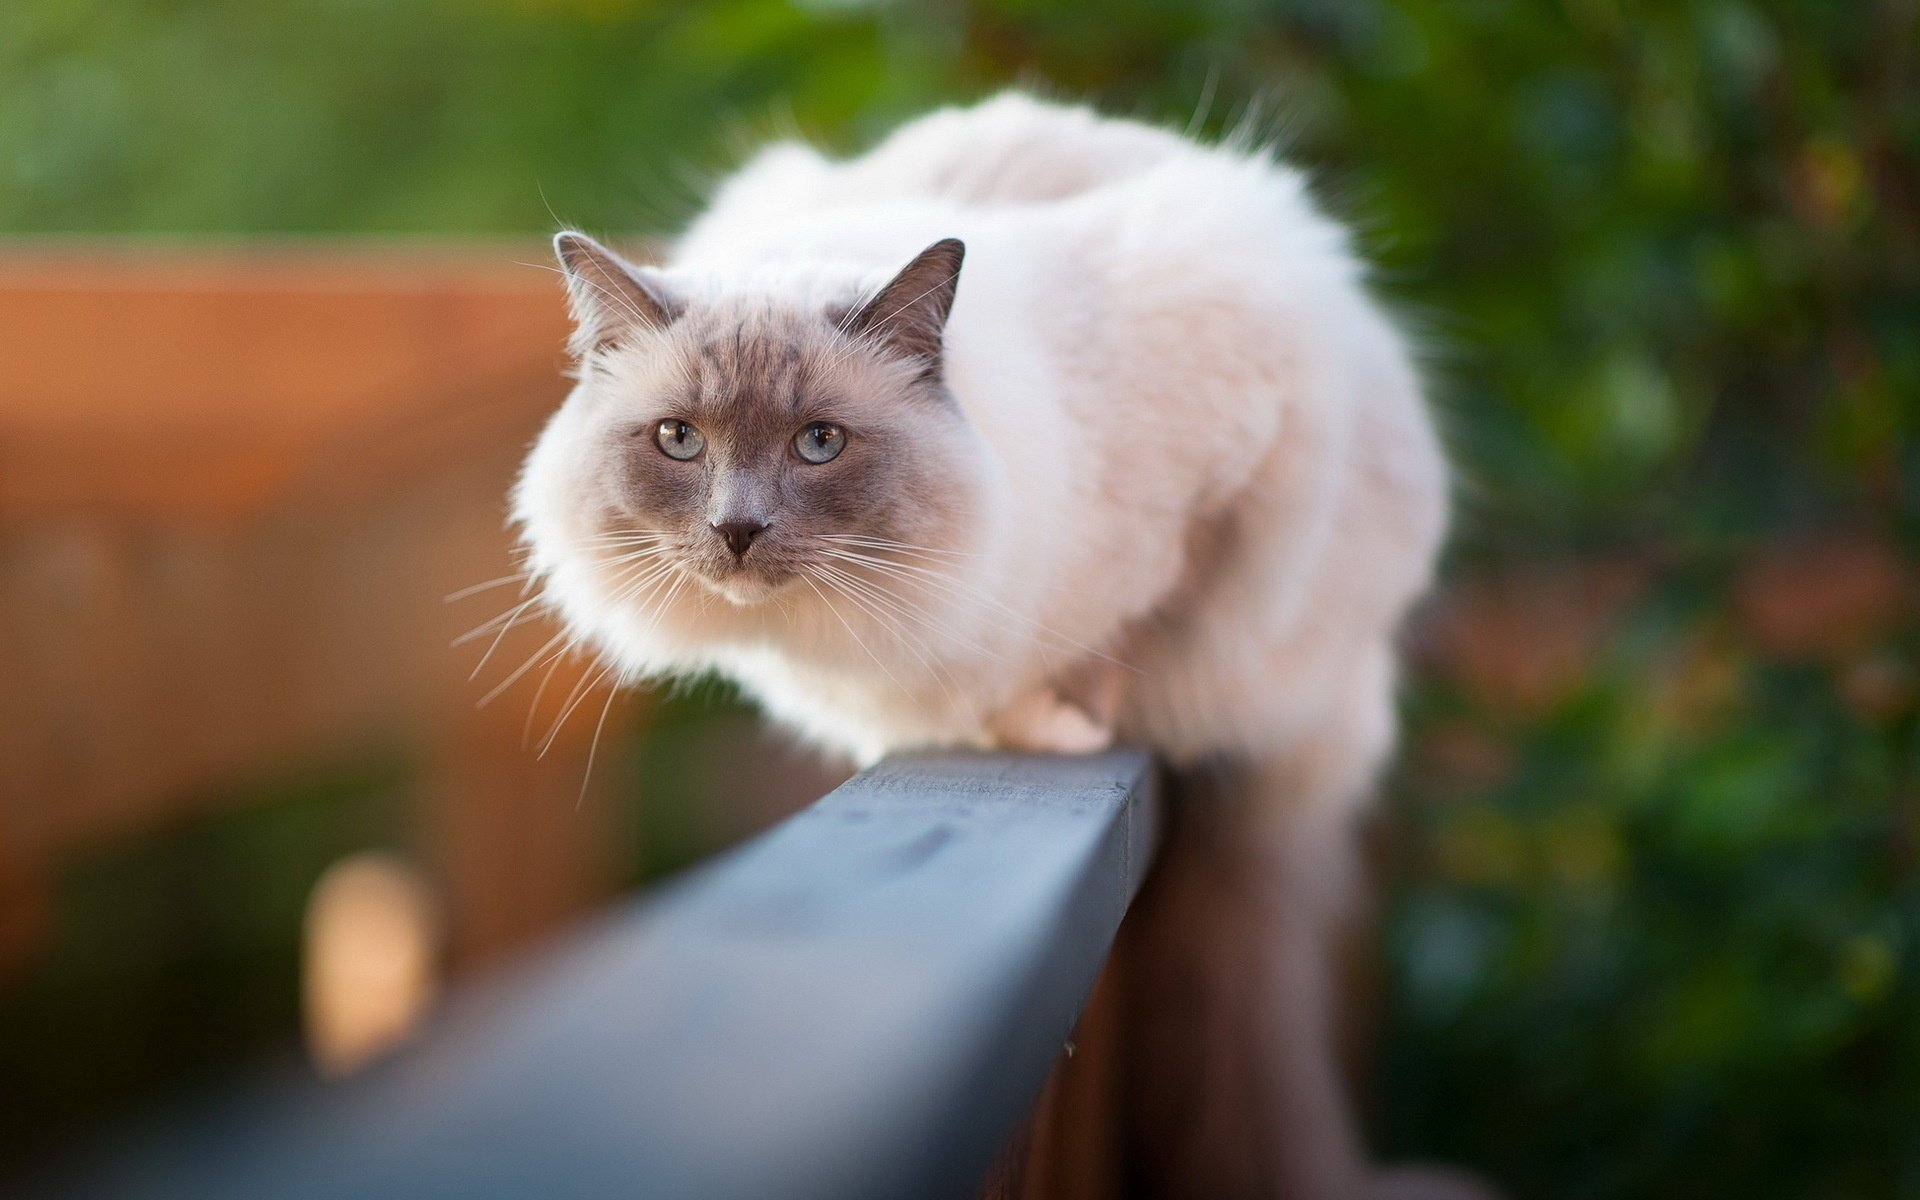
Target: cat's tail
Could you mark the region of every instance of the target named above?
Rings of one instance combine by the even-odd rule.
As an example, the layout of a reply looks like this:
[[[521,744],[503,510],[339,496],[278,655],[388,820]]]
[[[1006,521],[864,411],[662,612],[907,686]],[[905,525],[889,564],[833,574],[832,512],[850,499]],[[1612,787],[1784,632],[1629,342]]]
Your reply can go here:
[[[1172,775],[1163,853],[1129,917],[1119,950],[1130,1055],[1126,1109],[1137,1196],[1339,1200],[1489,1200],[1494,1193],[1464,1172],[1406,1167],[1380,1172],[1368,1162],[1357,1125],[1351,1071],[1364,1022],[1355,1020],[1364,946],[1357,934],[1368,912],[1360,877],[1354,792],[1368,790],[1377,753],[1329,732],[1300,751],[1255,761],[1213,762]]]
[[[1369,1194],[1370,1180],[1337,1047],[1340,1003],[1335,971],[1339,933],[1353,912],[1353,855],[1350,831],[1296,805],[1274,812],[1286,772],[1275,764],[1216,762],[1179,772],[1170,779],[1167,830],[1160,857],[1131,914],[1120,947],[1129,1046],[1128,1143],[1138,1161],[1129,1165],[1145,1196],[1359,1200]]]

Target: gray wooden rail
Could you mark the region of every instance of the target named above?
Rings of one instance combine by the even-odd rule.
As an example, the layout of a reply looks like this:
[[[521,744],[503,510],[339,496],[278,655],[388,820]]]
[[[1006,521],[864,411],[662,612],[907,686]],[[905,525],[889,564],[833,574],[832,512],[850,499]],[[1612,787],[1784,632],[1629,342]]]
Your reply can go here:
[[[859,776],[796,817],[606,919],[512,975],[470,993],[419,1046],[360,1082],[306,1104],[219,1123],[130,1156],[68,1190],[75,1195],[156,1198],[361,1198],[618,1197],[622,1200],[932,1200],[973,1195],[1034,1099],[1074,1025],[1157,843],[1153,768],[1141,754],[1116,752],[1084,758],[944,756],[894,760]]]

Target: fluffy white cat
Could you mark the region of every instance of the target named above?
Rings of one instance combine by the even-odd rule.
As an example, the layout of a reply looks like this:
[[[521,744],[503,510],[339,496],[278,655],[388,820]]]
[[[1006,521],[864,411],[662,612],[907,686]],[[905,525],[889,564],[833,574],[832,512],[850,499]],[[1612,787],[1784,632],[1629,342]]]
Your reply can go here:
[[[1300,176],[1257,148],[1202,145],[1156,128],[1013,94],[910,122],[864,156],[838,162],[792,142],[771,146],[730,178],[659,268],[635,266],[576,232],[556,239],[577,319],[578,384],[529,457],[514,505],[547,600],[629,680],[714,670],[738,682],[779,722],[862,763],[911,747],[974,745],[1084,751],[1116,739],[1152,747],[1178,767],[1221,763],[1216,878],[1247,878],[1261,899],[1214,923],[1240,929],[1249,970],[1232,985],[1270,999],[1240,1043],[1291,1136],[1287,1150],[1243,1156],[1219,1194],[1357,1195],[1369,1188],[1333,1066],[1324,942],[1346,892],[1351,819],[1394,739],[1395,629],[1430,579],[1447,520],[1448,474],[1404,339],[1366,290],[1346,233],[1313,206]]]

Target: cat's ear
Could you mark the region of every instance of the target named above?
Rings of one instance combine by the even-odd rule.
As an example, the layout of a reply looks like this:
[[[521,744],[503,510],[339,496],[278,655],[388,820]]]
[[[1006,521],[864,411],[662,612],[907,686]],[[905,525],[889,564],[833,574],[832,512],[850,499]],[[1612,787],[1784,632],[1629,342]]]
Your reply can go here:
[[[567,230],[556,235],[553,245],[565,279],[577,328],[571,344],[580,357],[615,343],[639,328],[664,329],[679,315],[680,305],[642,268],[636,267],[585,234]]]
[[[899,354],[924,360],[929,376],[939,372],[943,330],[952,306],[965,251],[963,242],[947,237],[922,251],[871,299],[865,301],[841,326],[852,334],[878,340]]]

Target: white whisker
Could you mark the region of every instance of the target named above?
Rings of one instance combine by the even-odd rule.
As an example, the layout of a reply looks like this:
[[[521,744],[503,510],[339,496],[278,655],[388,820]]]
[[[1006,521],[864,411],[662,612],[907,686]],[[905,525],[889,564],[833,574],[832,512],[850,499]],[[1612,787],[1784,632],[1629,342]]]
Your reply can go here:
[[[576,800],[576,811],[582,806],[590,781],[600,739],[614,700],[619,693],[617,683],[609,688],[608,695],[594,728],[584,769],[580,790]]]
[[[608,663],[590,676],[583,675],[582,680],[569,695],[563,709],[546,735],[536,754],[536,759],[543,759],[557,740],[560,731],[567,719],[590,690],[615,668]]]
[[[970,638],[961,637],[951,623],[944,623],[927,614],[925,605],[917,602],[893,589],[883,586],[884,573],[876,573],[881,577],[863,579],[849,571],[840,571],[848,578],[860,584],[878,596],[887,598],[899,612],[933,634],[943,639],[955,641],[970,652],[1004,663],[1008,660],[987,647]],[[856,570],[866,564],[853,564]],[[836,571],[840,568],[826,568]]]
[[[907,650],[931,675],[951,703],[955,697],[949,686],[950,677],[937,662],[937,654],[920,638],[912,634],[881,606],[881,601],[864,585],[852,576],[836,568],[821,566],[823,580],[838,583],[843,595],[869,614]]]
[[[567,719],[597,684],[618,670],[616,663],[608,663],[570,692],[559,715],[544,737],[535,757],[543,759],[554,744]],[[674,563],[658,568],[640,583],[628,586],[615,600],[623,602],[646,586],[648,597],[658,588],[658,580],[667,575],[676,576],[663,597],[650,629],[657,626],[666,609],[690,577]],[[643,605],[647,602],[644,596],[638,602]],[[602,723],[606,713],[603,706]],[[619,687],[616,676],[615,691]],[[599,736],[596,728],[595,742]]]
[[[531,739],[531,729],[538,710],[538,706],[546,691],[551,684],[561,662],[577,643],[574,639],[547,657],[547,669],[530,702],[522,730],[521,745],[522,750],[528,749]]]
[[[443,597],[443,602],[450,603],[502,586],[516,582],[528,582],[532,577],[531,572],[521,571],[464,587],[450,593]]]
[[[1043,634],[1066,646],[1132,671],[1138,671],[1134,667],[1017,611],[998,599],[944,572],[923,566],[892,561],[850,551],[830,551],[828,555],[850,562],[858,562],[880,572],[891,573],[904,582],[913,582],[926,589],[941,591],[952,597],[983,605],[1026,627],[1025,636],[1044,647],[1046,643],[1034,635]]]
[[[865,535],[850,535],[818,534],[820,540],[875,549],[886,549],[928,557],[969,559],[981,557],[977,552],[933,548]]]
[[[518,614],[539,601],[541,597],[535,596],[517,603],[506,611],[486,620],[454,638],[449,645],[456,648],[494,631],[502,623],[516,618]]]
[[[510,687],[530,669],[540,657],[544,654],[555,644],[568,636],[564,630],[552,637],[516,669],[479,699],[475,705],[476,709],[484,707]]]
[[[811,571],[801,571],[800,578],[821,597],[822,602],[845,629],[854,641],[895,685],[906,695],[911,697],[912,693],[900,681],[878,656],[868,647],[837,608],[815,582]]]

